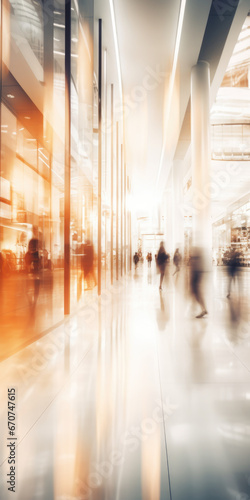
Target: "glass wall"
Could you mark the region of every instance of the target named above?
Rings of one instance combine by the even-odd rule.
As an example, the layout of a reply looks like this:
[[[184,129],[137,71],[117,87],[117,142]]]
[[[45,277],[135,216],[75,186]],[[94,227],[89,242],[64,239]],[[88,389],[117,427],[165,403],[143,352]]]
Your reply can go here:
[[[1,63],[2,67],[1,138],[0,191],[0,290],[1,354],[3,358],[39,336],[54,324],[63,319],[65,310],[66,238],[65,220],[68,216],[66,193],[66,132],[69,128],[65,118],[67,100],[65,66],[65,2],[47,2],[40,0],[4,0],[2,30],[3,46]],[[83,305],[89,295],[97,294],[97,262],[101,263],[102,289],[110,284],[111,276],[111,84],[107,62],[107,48],[103,46],[102,112],[103,118],[101,134],[99,134],[98,99],[98,24],[94,19],[94,0],[71,0],[70,71],[70,270],[70,313]],[[121,157],[121,145],[123,141],[122,114],[114,116],[113,143],[113,265],[115,281],[116,261],[119,265],[119,277],[122,273],[121,260],[122,235],[124,231],[124,222],[122,218],[125,196]],[[101,170],[102,183],[101,200],[101,210],[98,215],[99,137],[102,141]],[[101,253],[98,257],[98,222],[101,222]],[[116,108],[118,91],[114,85],[114,109]],[[119,247],[118,254],[116,247],[116,233]],[[115,131],[119,121],[119,134]]]
[[[249,191],[250,130],[249,120],[250,104],[250,85],[249,81],[250,69],[250,16],[248,15],[243,25],[233,52],[228,64],[222,83],[211,111],[212,176],[213,184],[219,195],[215,195],[212,206],[214,222],[213,227],[213,238],[214,260],[218,265],[226,264],[232,250],[237,250],[240,256],[239,260],[242,265],[249,265],[250,261],[249,219],[247,213],[248,209],[242,198]],[[220,184],[220,177],[226,179],[225,185]],[[231,174],[234,168],[236,173]],[[236,205],[235,200],[239,200]]]
[[[65,136],[65,16],[64,7],[60,2],[55,9],[50,9],[40,1],[26,0],[22,2],[11,0],[6,3],[4,13],[5,25],[2,67],[3,73],[1,115],[0,227],[0,281],[1,351],[4,358],[63,318],[64,314],[64,244]],[[95,284],[94,280],[85,281],[83,271],[83,259],[86,243],[93,240],[94,197],[93,192],[93,160],[92,156],[93,136],[93,1],[85,2],[81,13],[77,2],[72,2],[71,13],[71,216],[70,235],[71,257],[71,310],[84,300],[84,288],[93,289]],[[88,9],[88,17],[84,18],[84,9]]]

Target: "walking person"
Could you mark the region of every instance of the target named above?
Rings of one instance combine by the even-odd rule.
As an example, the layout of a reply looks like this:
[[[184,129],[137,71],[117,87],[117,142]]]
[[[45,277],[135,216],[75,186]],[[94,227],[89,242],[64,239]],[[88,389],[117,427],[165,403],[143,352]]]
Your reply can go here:
[[[160,247],[157,256],[156,260],[158,268],[160,272],[160,284],[159,289],[162,290],[163,279],[164,279],[165,274],[166,266],[169,260],[169,254],[166,253],[164,245],[164,244],[163,240],[160,244]]]
[[[136,271],[137,267],[139,260],[139,256],[137,252],[135,252],[133,259],[135,265],[135,269]]]
[[[228,270],[228,292],[227,297],[229,300],[231,293],[231,291],[232,283],[235,282],[238,274],[239,258],[239,252],[236,251],[233,247],[230,253],[230,257],[227,270]]]
[[[175,270],[173,274],[173,276],[177,273],[179,273],[182,259],[181,252],[180,254],[179,249],[178,247],[175,251],[173,259],[173,262],[175,266]]]
[[[195,318],[202,318],[208,314],[206,308],[205,301],[202,288],[203,286],[204,264],[204,260],[202,250],[198,248],[193,248],[190,259],[190,284],[191,292],[197,302],[201,307],[201,312]]]
[[[41,263],[41,259],[39,251],[39,241],[37,237],[33,236],[28,244],[28,250],[25,255],[25,266],[27,273],[26,287],[26,291],[30,305],[30,306],[35,308],[38,299],[40,287],[40,277]]]
[[[146,259],[147,259],[148,263],[148,267],[150,268],[151,267],[152,257],[152,253],[148,252]]]
[[[85,290],[89,290],[96,286],[97,284],[94,268],[94,247],[92,243],[88,238],[83,246],[82,267],[84,275],[85,286]]]

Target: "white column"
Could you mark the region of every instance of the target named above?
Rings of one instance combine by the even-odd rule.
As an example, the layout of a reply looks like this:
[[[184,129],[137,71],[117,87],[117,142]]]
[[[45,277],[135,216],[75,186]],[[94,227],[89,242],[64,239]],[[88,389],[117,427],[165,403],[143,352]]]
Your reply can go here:
[[[207,250],[207,256],[211,256],[212,246],[211,202],[210,197],[210,165],[211,161],[210,140],[210,73],[209,64],[204,61],[200,61],[197,65],[192,68],[191,77],[191,139],[192,161],[192,176],[193,198],[193,246],[197,246]]]
[[[174,250],[173,229],[173,190],[172,173],[169,177],[166,190],[164,191],[165,203],[165,240],[164,238],[165,247],[166,251],[172,255]]]
[[[172,189],[173,187],[173,235],[174,249],[179,248],[182,254],[184,249],[184,224],[183,201],[183,186],[182,165],[182,161],[175,160],[173,164],[173,184]]]

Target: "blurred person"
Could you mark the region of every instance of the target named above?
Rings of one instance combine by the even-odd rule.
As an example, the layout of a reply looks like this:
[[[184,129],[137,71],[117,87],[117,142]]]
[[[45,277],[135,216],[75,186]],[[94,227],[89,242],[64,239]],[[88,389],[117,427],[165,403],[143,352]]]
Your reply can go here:
[[[208,314],[206,307],[202,288],[203,284],[204,268],[204,259],[203,250],[195,246],[192,250],[190,258],[190,284],[191,292],[197,302],[201,307],[201,312],[195,318],[201,318]]]
[[[182,260],[182,257],[180,251],[179,253],[179,248],[176,248],[173,259],[173,262],[175,266],[175,270],[173,274],[173,276],[177,273],[179,273]]]
[[[83,246],[82,265],[82,267],[84,275],[85,286],[85,290],[91,289],[94,282],[94,287],[97,284],[94,269],[94,248],[92,243],[88,238]]]
[[[35,306],[39,295],[40,285],[40,281],[39,272],[41,268],[41,259],[39,253],[39,240],[34,235],[28,243],[28,250],[25,255],[25,267],[28,274],[27,289],[28,296],[31,305]]]
[[[228,275],[228,291],[227,298],[230,298],[231,292],[232,283],[235,283],[236,279],[238,275],[239,257],[240,256],[239,252],[237,252],[235,248],[231,248],[227,269]]]
[[[164,244],[163,240],[160,244],[160,248],[159,249],[156,260],[157,264],[160,274],[160,281],[159,290],[163,290],[162,289],[163,280],[165,275],[166,266],[169,260],[169,254],[166,253],[164,245]]]
[[[148,252],[146,259],[148,262],[148,267],[150,268],[151,267],[152,257],[152,253]]]
[[[135,265],[135,269],[136,271],[137,267],[139,260],[139,256],[137,252],[136,251],[133,257],[133,260]]]

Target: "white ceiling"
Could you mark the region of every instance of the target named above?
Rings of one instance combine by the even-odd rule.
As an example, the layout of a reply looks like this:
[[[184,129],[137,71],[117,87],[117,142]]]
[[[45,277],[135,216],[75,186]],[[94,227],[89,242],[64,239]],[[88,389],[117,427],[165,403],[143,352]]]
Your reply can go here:
[[[190,118],[189,114],[190,100],[190,79],[191,69],[201,55],[211,63],[212,97],[214,100],[222,79],[245,16],[250,8],[250,0],[242,0],[235,16],[226,16],[224,21],[218,18],[218,14],[213,6],[210,11],[212,0],[186,0],[186,4],[183,27],[178,56],[178,60],[167,124],[165,119],[169,96],[169,85],[173,62],[181,0],[113,0],[120,60],[124,100],[125,118],[126,157],[127,171],[131,174],[134,197],[149,200],[154,194],[158,175],[158,197],[160,198],[174,160],[184,160],[190,143]],[[104,44],[107,48],[109,81],[113,81],[117,90],[119,86],[111,19],[110,0],[96,0],[94,16],[103,18],[103,34]],[[163,159],[160,177],[159,172],[161,155]]]
[[[121,66],[126,117],[125,122],[126,144],[126,158],[128,171],[132,173],[134,193],[140,191],[149,192],[155,182],[160,159],[163,136],[163,120],[164,96],[170,73],[174,50],[180,4],[180,1],[163,0],[115,0],[115,10],[117,25],[119,47],[121,58]]]

